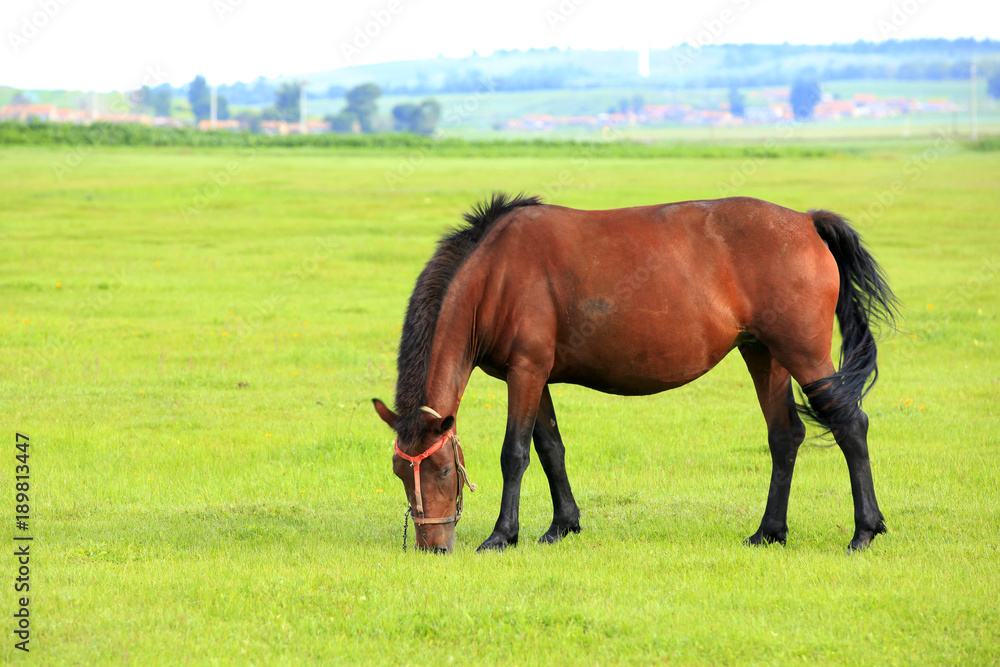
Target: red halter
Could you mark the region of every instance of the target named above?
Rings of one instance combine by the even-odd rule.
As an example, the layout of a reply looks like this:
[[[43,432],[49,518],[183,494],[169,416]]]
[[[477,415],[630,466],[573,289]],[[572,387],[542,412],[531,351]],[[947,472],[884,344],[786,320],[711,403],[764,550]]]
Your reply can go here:
[[[463,485],[468,484],[471,490],[475,491],[475,486],[470,482],[459,457],[460,446],[458,437],[454,430],[450,430],[424,452],[415,456],[411,456],[402,451],[399,447],[397,438],[394,444],[394,453],[411,463],[414,471],[414,489],[416,500],[416,507],[411,509],[411,517],[416,525],[456,523],[462,515]],[[456,502],[456,514],[448,517],[438,518],[424,518],[420,478],[420,466],[421,462],[439,450],[447,440],[453,440],[453,453],[455,461],[455,467],[458,478],[458,492]]]

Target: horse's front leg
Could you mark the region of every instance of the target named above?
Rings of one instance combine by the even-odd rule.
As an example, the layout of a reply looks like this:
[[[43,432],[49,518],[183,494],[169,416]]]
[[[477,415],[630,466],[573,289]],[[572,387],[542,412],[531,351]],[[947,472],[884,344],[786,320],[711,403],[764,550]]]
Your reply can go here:
[[[517,544],[519,529],[519,503],[522,477],[529,464],[531,440],[540,398],[547,378],[543,373],[530,368],[512,367],[507,375],[508,393],[508,412],[506,432],[501,451],[501,467],[503,478],[503,487],[500,511],[494,530],[488,539],[481,544],[478,550],[500,549]]]
[[[559,432],[549,386],[545,385],[542,393],[533,433],[536,452],[548,479],[553,503],[553,520],[551,526],[540,538],[541,543],[554,543],[570,533],[579,533],[581,529],[579,522],[580,512],[572,493],[565,465],[565,449]]]

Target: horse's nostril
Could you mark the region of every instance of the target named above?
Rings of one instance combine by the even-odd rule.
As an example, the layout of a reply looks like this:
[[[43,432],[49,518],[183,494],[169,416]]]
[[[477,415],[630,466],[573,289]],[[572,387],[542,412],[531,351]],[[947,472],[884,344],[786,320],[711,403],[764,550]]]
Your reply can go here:
[[[449,553],[448,547],[440,546],[433,549],[433,553],[438,554],[445,554]]]

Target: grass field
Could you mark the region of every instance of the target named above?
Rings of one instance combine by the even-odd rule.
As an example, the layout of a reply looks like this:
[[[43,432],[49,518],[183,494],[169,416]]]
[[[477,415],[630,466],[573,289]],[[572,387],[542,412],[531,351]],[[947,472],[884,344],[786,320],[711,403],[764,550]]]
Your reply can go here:
[[[995,664],[1000,658],[1000,349],[1000,227],[1000,153],[969,151],[956,143],[917,142],[818,158],[600,159],[590,156],[486,159],[297,149],[5,148],[0,152],[0,377],[4,532],[1,659],[49,664],[279,664],[283,663],[744,664]],[[650,398],[616,398],[565,385],[553,388],[584,531],[552,547],[534,543],[552,518],[548,489],[536,460],[524,476],[520,545],[503,553],[475,554],[496,520],[501,488],[499,458],[506,404],[505,385],[475,372],[458,419],[470,475],[481,489],[468,497],[453,556],[401,552],[404,496],[390,466],[391,434],[371,409],[370,397],[392,398],[398,329],[412,284],[442,230],[493,189],[540,193],[555,204],[602,208],[716,196],[728,188],[798,209],[829,208],[854,218],[904,304],[901,332],[881,342],[881,377],[866,403],[876,488],[890,530],[863,553],[847,557],[853,513],[846,466],[839,450],[811,440],[799,455],[789,514],[789,545],[751,550],[741,544],[761,520],[770,472],[765,429],[747,372],[737,354],[692,385]],[[30,655],[15,649],[14,536],[30,535]],[[30,518],[27,532],[15,529],[15,433],[30,435]]]

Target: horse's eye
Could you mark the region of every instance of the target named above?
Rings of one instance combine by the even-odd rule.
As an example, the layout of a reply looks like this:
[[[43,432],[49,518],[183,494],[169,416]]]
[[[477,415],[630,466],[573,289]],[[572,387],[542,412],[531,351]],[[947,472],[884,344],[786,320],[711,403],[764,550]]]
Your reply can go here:
[[[447,477],[451,472],[452,470],[451,466],[447,466],[441,471],[440,476],[443,478]]]

